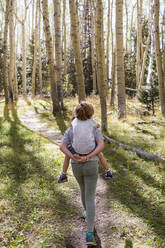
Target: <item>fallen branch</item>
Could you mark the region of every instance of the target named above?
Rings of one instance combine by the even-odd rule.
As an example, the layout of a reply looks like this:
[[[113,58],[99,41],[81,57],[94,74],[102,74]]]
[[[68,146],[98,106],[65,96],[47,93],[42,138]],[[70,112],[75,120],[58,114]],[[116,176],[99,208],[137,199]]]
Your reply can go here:
[[[140,149],[133,147],[132,146],[121,143],[113,139],[108,137],[109,136],[104,135],[105,140],[106,140],[110,143],[112,143],[118,146],[124,148],[122,149],[130,150],[134,152],[136,152],[136,153],[139,157],[143,157],[148,159],[157,161],[161,162],[165,162],[165,158],[161,157],[160,156],[148,153]]]

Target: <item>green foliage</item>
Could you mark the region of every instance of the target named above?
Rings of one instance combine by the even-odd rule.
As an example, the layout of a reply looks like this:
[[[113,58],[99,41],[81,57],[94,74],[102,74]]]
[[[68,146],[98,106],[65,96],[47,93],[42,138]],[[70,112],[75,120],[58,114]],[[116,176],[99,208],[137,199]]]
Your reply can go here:
[[[126,88],[136,89],[136,57],[134,52],[132,53],[126,53],[124,57],[125,73],[125,82]],[[136,92],[135,91],[131,91],[127,89],[126,90],[126,94],[130,96],[130,97],[134,97],[136,94]]]
[[[148,111],[152,110],[153,116],[155,112],[155,106],[159,101],[159,92],[158,87],[154,86],[144,86],[140,88],[138,94],[138,99],[140,102],[145,104]]]
[[[42,39],[41,42],[41,55],[42,71],[43,89],[43,94],[46,95],[50,92],[50,84],[48,80],[48,69],[45,46],[45,43]],[[29,48],[27,54],[26,76],[27,78],[27,92],[30,93],[32,89],[32,75],[33,63],[34,45],[33,40],[31,40],[29,44]],[[22,91],[22,55],[20,54],[17,58],[17,73],[18,83],[20,94]],[[38,67],[37,65],[36,71],[36,79],[35,77],[36,83],[36,94],[39,94],[39,74]],[[38,65],[38,56],[37,58],[37,63]]]
[[[133,248],[133,244],[131,240],[130,239],[126,239],[124,248]]]

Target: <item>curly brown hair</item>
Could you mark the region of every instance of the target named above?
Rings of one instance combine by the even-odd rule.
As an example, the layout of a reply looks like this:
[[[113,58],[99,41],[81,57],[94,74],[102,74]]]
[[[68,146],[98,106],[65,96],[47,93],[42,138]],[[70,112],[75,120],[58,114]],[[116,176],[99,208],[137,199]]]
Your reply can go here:
[[[88,102],[84,101],[83,101],[79,103],[75,109],[74,114],[75,117],[77,117],[77,119],[82,120],[87,120],[91,118],[94,114],[94,109],[92,104]]]

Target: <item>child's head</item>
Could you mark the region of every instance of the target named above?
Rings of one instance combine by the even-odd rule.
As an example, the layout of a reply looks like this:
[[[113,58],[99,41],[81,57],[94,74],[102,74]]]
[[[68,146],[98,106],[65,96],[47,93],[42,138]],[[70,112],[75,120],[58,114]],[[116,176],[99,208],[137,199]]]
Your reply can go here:
[[[79,103],[75,109],[75,117],[77,117],[77,119],[81,120],[85,120],[89,119],[93,116],[94,112],[94,109],[92,105],[93,104],[83,101]]]

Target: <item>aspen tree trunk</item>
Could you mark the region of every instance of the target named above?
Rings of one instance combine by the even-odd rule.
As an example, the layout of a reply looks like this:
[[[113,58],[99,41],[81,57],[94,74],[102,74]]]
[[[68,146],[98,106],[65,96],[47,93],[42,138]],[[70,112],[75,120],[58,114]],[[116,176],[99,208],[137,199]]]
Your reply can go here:
[[[103,41],[102,41],[104,38],[102,34],[103,34],[102,27],[103,29],[103,9],[102,0],[97,0],[96,15],[96,42],[97,60],[98,79],[99,90],[101,109],[101,126],[103,131],[106,131],[107,129],[107,113],[106,94],[106,83],[104,71],[105,66],[104,61],[105,61],[104,52]]]
[[[67,72],[66,61],[66,50],[67,52],[66,47],[67,49],[66,44],[66,0],[63,0],[63,52],[64,56],[63,54],[64,66],[64,78]]]
[[[150,86],[151,86],[152,76],[153,71],[152,66],[153,66],[154,50],[154,7],[153,0],[150,1],[151,7],[151,46],[149,60],[148,72],[147,79],[147,85]]]
[[[35,23],[34,39],[34,51],[33,62],[32,77],[32,96],[34,97],[36,94],[36,72],[37,60],[38,44],[38,10],[39,0],[37,0],[36,3],[36,8]]]
[[[102,60],[103,70],[104,78],[106,87],[105,89],[106,95],[107,97],[108,93],[108,81],[106,75],[106,62],[105,57],[106,59],[105,55],[105,51],[104,36],[104,14],[103,3],[102,6],[102,16],[103,16],[101,25],[102,25],[101,29],[102,35],[102,39],[101,39],[103,50],[104,56],[102,57],[103,61]]]
[[[113,0],[112,0],[111,5],[111,22],[110,20],[111,24],[111,45],[112,49],[111,47],[112,53],[112,60],[111,75],[112,87],[111,91],[111,95],[110,104],[111,106],[114,105],[115,99],[115,85],[116,79],[115,81],[116,77],[116,64],[115,66],[116,60],[116,53],[114,47],[113,27],[112,23],[113,17]]]
[[[163,56],[162,54],[163,62],[163,73],[164,83],[165,81],[165,9],[164,7],[163,21],[162,28],[163,26],[162,31],[163,29],[162,34],[162,42]],[[164,4],[165,4],[165,0],[164,0]]]
[[[136,86],[138,89],[139,85],[140,73],[141,65],[140,50],[141,52],[140,38],[141,34],[140,31],[141,33],[140,22],[140,5],[139,0],[137,0],[137,37],[136,52]]]
[[[107,42],[106,46],[107,44],[106,55],[107,59],[106,64],[106,75],[107,81],[108,83],[109,77],[109,52],[110,48],[109,50],[110,46],[109,42],[110,38],[110,0],[108,0],[108,20],[107,18],[108,24],[107,38]]]
[[[123,0],[116,0],[116,56],[117,62],[116,60],[117,72],[117,80],[118,98],[118,115],[119,119],[125,118],[126,116],[126,106],[125,87],[125,83],[124,64],[123,43]]]
[[[13,89],[15,100],[19,99],[18,98],[18,86],[17,73],[16,58],[16,48],[15,46],[14,59],[14,85]]]
[[[22,68],[22,75],[23,91],[23,95],[26,96],[27,94],[27,88],[26,84],[27,86],[26,73],[26,46],[25,31],[25,23],[23,20],[21,25],[22,27],[22,63],[23,61]]]
[[[131,17],[131,21],[130,34],[130,51],[132,52],[133,49],[132,48],[131,35],[131,31],[133,30],[134,24],[133,20],[134,18],[134,12],[136,5],[136,3],[135,3],[132,10]]]
[[[92,71],[93,87],[93,91],[95,95],[97,89],[96,86],[96,77],[95,62],[95,8],[93,0],[91,2],[91,20],[92,30],[91,45],[91,57]]]
[[[38,45],[38,49],[39,65],[39,86],[40,96],[42,96],[42,68],[41,53],[41,42],[40,38],[41,34],[41,13],[40,4],[40,0],[39,1],[39,7],[38,5],[39,11],[38,9],[39,13],[39,26],[38,39],[38,43],[39,41]]]
[[[116,54],[113,48],[112,59],[112,71],[111,75],[112,79],[112,83],[111,96],[110,105],[113,106],[115,101],[115,83],[116,79],[115,81],[116,77]]]
[[[139,39],[140,43],[140,62],[142,66],[143,51],[143,47],[142,36],[142,16],[143,4],[143,0],[140,0],[140,10],[138,11],[140,11],[139,15],[140,15],[139,19],[140,21],[139,26],[140,24],[140,35]]]
[[[54,19],[55,37],[55,59],[56,63],[55,65],[56,81],[57,89],[59,104],[62,110],[63,106],[63,102],[62,85],[62,45],[61,28],[61,9],[60,0],[54,0]]]
[[[9,30],[10,48],[10,53],[9,70],[9,92],[11,101],[13,101],[14,98],[15,100],[14,89],[14,65],[15,59],[14,61],[15,51],[15,42],[14,25],[14,12],[15,0],[10,0],[10,6],[9,23]]]
[[[139,89],[140,89],[144,82],[144,75],[146,63],[147,57],[149,51],[151,38],[151,30],[152,26],[151,25],[150,31],[148,35],[148,37],[146,43],[146,47],[144,53],[142,67],[140,77]]]
[[[83,71],[83,67],[81,55],[80,48],[80,41],[79,24],[78,17],[76,9],[75,0],[69,0],[70,13],[71,23],[71,35],[72,43],[75,59],[76,77],[77,75],[78,90],[79,102],[83,100],[85,100],[86,95],[85,92],[84,78]]]
[[[4,85],[5,99],[5,103],[8,104],[9,102],[9,89],[8,72],[8,63],[7,59],[8,49],[8,34],[9,18],[9,0],[6,1],[5,19],[4,36],[4,45],[3,43],[4,49],[4,59],[3,57],[4,65]]]
[[[125,7],[126,21],[126,27],[125,40],[125,53],[129,52],[128,51],[128,9],[127,0],[125,0]]]
[[[27,12],[29,5],[28,6],[26,0],[24,0],[24,6],[25,12],[24,16],[22,20],[19,19],[17,15],[17,19],[21,25],[22,35],[22,79],[23,91],[23,95],[26,96],[27,94],[27,86],[26,69],[26,40],[25,35],[26,31],[25,26],[26,22]]]
[[[49,20],[48,4],[48,0],[42,0],[42,4],[43,18],[44,29],[46,40],[46,47],[48,59],[48,65],[49,69],[48,69],[50,77],[51,85],[51,95],[53,106],[53,115],[57,114],[55,113],[59,111],[60,111],[60,107],[58,101],[57,87],[55,81],[55,75],[54,64],[53,49],[52,36],[51,36]]]
[[[147,84],[149,86],[151,86],[152,78],[153,69],[152,69],[154,58],[154,27],[152,22],[151,38],[151,43],[150,56],[148,69]]]
[[[32,0],[32,35],[33,37],[34,29],[34,10],[35,0]]]
[[[165,79],[163,73],[162,59],[160,49],[160,45],[159,28],[159,11],[160,5],[159,0],[154,0],[154,12],[155,10],[154,17],[154,25],[155,43],[155,53],[156,59],[157,71],[158,75],[159,89],[160,103],[162,116],[165,117]]]

